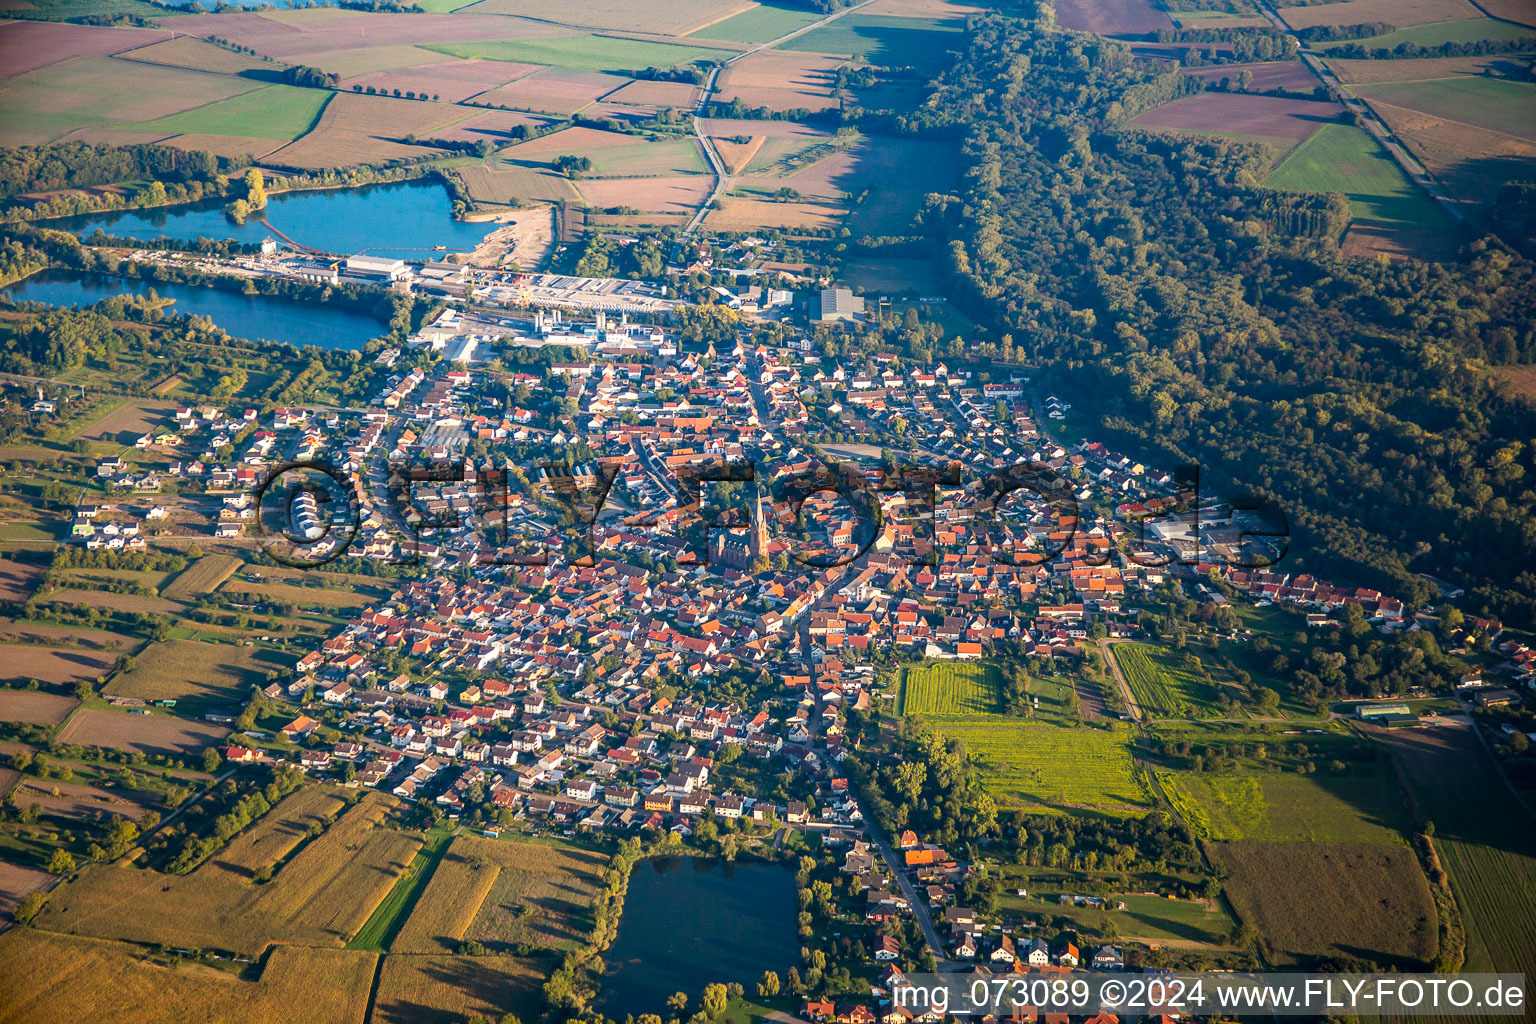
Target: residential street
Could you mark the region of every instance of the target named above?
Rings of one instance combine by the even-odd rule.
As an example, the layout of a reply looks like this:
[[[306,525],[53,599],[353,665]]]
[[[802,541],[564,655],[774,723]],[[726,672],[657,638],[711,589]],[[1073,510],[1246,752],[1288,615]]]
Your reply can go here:
[[[903,894],[911,906],[913,916],[922,931],[940,972],[959,970],[961,966],[949,960],[942,942],[933,923],[926,898],[921,896],[905,873],[901,859],[864,802],[856,796],[855,801],[862,815],[870,839],[880,852]]]

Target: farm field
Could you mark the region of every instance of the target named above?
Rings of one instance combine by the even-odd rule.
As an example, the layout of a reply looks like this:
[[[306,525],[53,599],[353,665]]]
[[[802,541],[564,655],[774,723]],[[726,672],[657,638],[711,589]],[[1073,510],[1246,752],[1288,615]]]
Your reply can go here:
[[[908,667],[904,673],[902,715],[984,715],[998,711],[1001,698],[1001,675],[994,665],[971,662],[940,662]]]
[[[1352,220],[1348,235],[1380,251],[1407,251],[1430,244],[1432,239],[1451,237],[1449,219],[1430,199],[1417,190],[1379,145],[1359,128],[1343,125],[1325,125],[1281,162],[1263,183],[1269,187],[1301,191],[1337,191],[1349,197]]]
[[[711,39],[747,43],[767,42],[818,21],[821,15],[806,7],[774,3],[763,3],[726,19],[696,30],[697,35]]]
[[[1157,107],[1142,114],[1131,122],[1137,127],[1204,134],[1216,134],[1244,141],[1269,143],[1282,155],[1337,119],[1341,107],[1333,103],[1236,93],[1207,92]]]
[[[459,102],[542,69],[542,65],[483,60],[452,60],[438,63],[373,72],[343,81],[340,86],[345,90],[353,90],[356,86],[390,92],[396,89],[437,97],[449,102]]]
[[[57,724],[63,721],[78,703],[74,698],[43,691],[0,689],[0,722],[15,722],[35,724]]]
[[[1353,41],[1370,50],[1382,48],[1391,49],[1409,42],[1427,48],[1450,42],[1466,43],[1486,40],[1501,41],[1531,36],[1530,28],[1485,18],[1475,17],[1475,12],[1468,9],[1464,20],[1448,20],[1419,24],[1381,35]],[[1324,53],[1352,41],[1331,41],[1313,44]],[[1391,24],[1406,25],[1411,23],[1394,13],[1378,20]],[[1329,20],[1328,24],[1344,24]],[[1333,6],[1345,7],[1347,3]]]
[[[128,125],[130,129],[161,132],[167,135],[194,134],[268,140],[282,142],[290,141],[310,130],[330,98],[326,91],[273,84],[245,94],[151,121]]]
[[[781,44],[780,50],[843,55],[863,58],[872,64],[887,66],[931,66],[945,62],[945,52],[964,46],[963,21],[951,19],[923,18],[896,18],[854,13]]]
[[[1536,160],[1536,142],[1410,109],[1376,101],[1372,105],[1378,115],[1474,219],[1485,218],[1501,187],[1507,182],[1527,179]]]
[[[157,795],[144,791],[104,789],[94,786],[50,780],[46,782],[25,778],[12,790],[17,806],[39,806],[41,813],[82,821],[105,820],[112,816],[120,816],[136,821],[161,802]]]
[[[197,705],[237,705],[247,698],[250,687],[266,683],[266,672],[291,667],[284,664],[287,659],[263,648],[206,643],[183,640],[167,640],[151,645],[138,655],[132,668],[119,674],[109,683],[104,692],[110,695],[139,698],[148,701],[170,699]]]
[[[348,93],[333,93],[314,129],[266,158],[276,165],[303,168],[314,168],[376,162],[427,155],[435,151],[397,141],[409,135],[423,135],[454,122],[466,119],[476,113],[467,108],[445,104]]]
[[[1434,843],[1448,875],[1467,931],[1466,971],[1536,971],[1536,923],[1508,894],[1536,891],[1536,823],[1502,783],[1498,769],[1466,726],[1371,731],[1400,759],[1416,798],[1418,815],[1436,824]]]
[[[650,67],[668,67],[704,59],[721,59],[730,55],[731,51],[714,48],[595,35],[583,35],[538,39],[474,41],[430,44],[425,48],[455,57],[507,61],[589,71],[641,70]]]
[[[43,683],[71,683],[81,679],[93,681],[107,674],[114,664],[115,657],[109,654],[93,653],[76,649],[51,647],[28,644],[0,644],[0,681],[9,682],[36,680]]]
[[[192,36],[181,36],[117,54],[124,59],[185,68],[195,70],[236,75],[248,71],[271,71],[277,69],[276,65],[245,54],[231,51]]]
[[[190,600],[210,594],[229,578],[244,562],[236,556],[219,553],[207,553],[194,561],[179,573],[161,592],[164,597],[177,600]]]
[[[577,198],[578,193],[569,179],[544,170],[538,170],[501,164],[490,168],[480,166],[461,168],[459,173],[470,195],[476,202],[513,206],[528,202],[569,200]]]
[[[1291,772],[1254,772],[1215,774],[1159,772],[1157,778],[1172,805],[1200,837],[1218,840],[1301,841],[1324,843],[1354,843],[1403,844],[1402,832],[1411,827],[1395,782],[1384,774],[1333,775],[1320,772],[1308,775]]]
[[[133,28],[113,28],[46,21],[14,20],[0,25],[0,51],[5,54],[4,68],[0,68],[0,77],[18,76],[75,57],[104,57],[165,40],[166,33],[156,30]]]
[[[206,747],[220,742],[230,733],[227,729],[165,715],[139,715],[93,708],[83,708],[75,712],[58,736],[59,742],[107,748],[147,754],[167,754],[179,756],[198,754]]]
[[[260,850],[231,847],[235,860],[226,864],[223,852],[216,853],[187,876],[171,875],[127,865],[90,865],[73,881],[56,892],[38,922],[42,928],[127,941],[256,952],[272,941],[339,948],[359,930],[422,843],[420,838],[380,827],[387,809],[395,805],[394,797],[371,791],[333,825],[286,860],[267,884],[252,884],[250,863],[275,851],[285,839],[272,839]],[[279,804],[282,822],[296,817]]]
[[[626,206],[648,213],[671,214],[691,214],[703,201],[709,191],[711,179],[701,174],[668,178],[622,179],[583,179],[574,184],[590,206],[598,210]]]
[[[624,87],[629,80],[600,71],[539,67],[535,73],[516,78],[505,85],[484,92],[476,98],[476,103],[567,116],[587,108],[596,101]]]
[[[1105,35],[1153,33],[1174,27],[1167,14],[1152,0],[1061,0],[1057,5],[1059,23],[1066,28]]]
[[[32,563],[0,558],[0,600],[13,601],[22,601],[31,595],[45,570],[45,566]]]
[[[234,838],[225,848],[213,856],[219,868],[249,877],[262,868],[274,866],[302,842],[313,825],[325,826],[348,805],[337,791],[317,786],[305,786],[290,794],[254,825]]]
[[[1270,960],[1278,966],[1311,957],[1366,957],[1420,969],[1434,957],[1437,946],[1437,917],[1432,894],[1413,851],[1404,846],[1303,843],[1230,842],[1205,845],[1212,864],[1229,875],[1223,888],[1243,921],[1253,926],[1264,942]]]
[[[777,111],[805,109],[813,112],[836,106],[837,102],[832,93],[836,68],[845,63],[842,59],[823,55],[770,50],[752,54],[734,63],[722,72],[718,79],[716,97],[726,103],[738,98],[749,108],[767,107]]]
[[[1330,58],[1326,65],[1344,84],[1361,85],[1389,82],[1411,82],[1447,79],[1475,78],[1488,74],[1501,74],[1516,70],[1511,57],[1504,55],[1493,56],[1408,59],[1400,60],[1351,60]]]
[[[385,956],[379,978],[372,1019],[375,1024],[459,1024],[467,1014],[490,1014],[493,1020],[507,1013],[516,1013],[521,1020],[534,1019],[542,1005],[541,986],[547,975],[527,961],[503,956],[465,957],[441,955],[408,955],[392,954]]]
[[[170,412],[176,408],[175,403],[151,400],[139,400],[122,404],[78,432],[76,438],[91,441],[107,441],[129,445],[140,436],[164,425]]]
[[[0,989],[11,997],[0,1002],[0,1023],[63,1024],[93,1019],[111,1020],[120,1024],[156,1024],[169,1020],[216,1020],[244,1024],[281,1020],[299,1024],[356,1024],[363,1020],[377,959],[370,953],[277,946],[254,982],[228,972],[195,965],[174,969],[146,955],[141,947],[26,928],[12,928],[0,938]]]
[[[1240,74],[1246,70],[1253,75],[1249,90],[1256,92],[1271,89],[1309,91],[1317,87],[1318,81],[1300,60],[1289,60],[1242,64],[1231,64],[1205,68],[1191,68],[1189,73],[1210,83],[1219,83],[1225,79],[1235,85]]]
[[[1079,813],[1118,816],[1144,813],[1150,800],[1132,758],[1128,733],[1087,728],[1072,728],[991,715],[931,719],[932,728],[943,736],[962,740],[981,772],[985,787],[1001,808],[1020,807],[1033,811],[1070,810]]]
[[[45,871],[4,862],[0,862],[0,917],[8,918],[11,913],[26,895],[46,885],[54,877]]]
[[[291,604],[302,607],[345,608],[360,608],[377,603],[378,598],[368,593],[360,593],[355,590],[320,586],[316,587],[248,582],[242,579],[232,579],[224,584],[219,592],[246,599],[257,599],[278,604]]]
[[[1356,87],[1356,93],[1374,103],[1378,101],[1477,126],[1485,129],[1536,140],[1536,84],[1483,77],[1463,77],[1430,81],[1382,83]]]
[[[573,0],[560,6],[559,19],[562,23],[602,29],[675,35],[699,32],[710,24],[721,21],[752,6],[751,0],[669,0],[664,4],[636,4],[628,0]],[[475,14],[497,14],[542,18],[549,17],[550,8],[539,0],[484,0],[473,9]]]
[[[1186,651],[1183,656],[1158,645],[1134,643],[1114,644],[1113,653],[1139,706],[1153,717],[1210,717],[1220,714],[1215,702],[1219,692],[1214,685],[1197,675],[1191,666],[1183,662],[1192,653]]]
[[[1277,8],[1279,15],[1293,30],[1316,25],[1347,25],[1373,23],[1384,23],[1401,26],[1408,26],[1456,20],[1480,19],[1478,9],[1466,0],[1345,0],[1341,2],[1319,5]]]

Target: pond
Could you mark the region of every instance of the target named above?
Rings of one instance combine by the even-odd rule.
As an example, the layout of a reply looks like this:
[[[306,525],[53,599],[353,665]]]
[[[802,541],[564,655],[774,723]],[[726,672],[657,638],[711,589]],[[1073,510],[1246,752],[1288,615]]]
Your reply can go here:
[[[425,179],[346,188],[283,192],[271,196],[264,213],[271,226],[300,245],[342,255],[372,254],[431,259],[436,245],[452,250],[471,250],[498,225],[453,220],[451,197],[442,183]],[[165,238],[188,241],[231,238],[252,245],[273,234],[270,227],[253,217],[240,226],[224,214],[224,200],[142,210],[127,210],[51,219],[36,223],[86,237],[99,228],[111,236],[149,241]]]
[[[124,293],[141,295],[153,290],[161,297],[176,300],[169,313],[205,316],[232,336],[254,340],[339,349],[356,349],[387,330],[387,320],[360,309],[278,296],[249,295],[170,282],[152,282],[50,267],[3,289],[5,295],[16,301],[35,301],[63,307],[89,305]]]
[[[608,1017],[622,1020],[626,1014],[656,1013],[670,1017],[664,1001],[678,990],[689,994],[689,1012],[696,1011],[705,984],[739,982],[751,993],[765,970],[775,970],[782,976],[799,961],[798,908],[793,871],[786,866],[755,861],[726,862],[693,857],[663,857],[640,862],[632,872],[616,938],[605,956],[606,968],[596,1008]]]

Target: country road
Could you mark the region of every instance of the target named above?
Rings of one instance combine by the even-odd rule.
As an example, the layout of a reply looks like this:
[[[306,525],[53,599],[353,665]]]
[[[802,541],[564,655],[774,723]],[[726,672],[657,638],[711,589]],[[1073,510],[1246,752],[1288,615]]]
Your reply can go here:
[[[859,2],[831,13],[818,20],[772,40],[758,44],[737,54],[715,67],[702,87],[691,118],[693,132],[703,151],[715,177],[714,187],[680,234],[673,262],[678,263],[682,240],[692,235],[699,227],[718,199],[724,194],[731,177],[712,140],[702,128],[701,116],[705,111],[715,90],[721,71],[740,60],[794,39],[828,24],[875,2],[875,0],[861,0]]]

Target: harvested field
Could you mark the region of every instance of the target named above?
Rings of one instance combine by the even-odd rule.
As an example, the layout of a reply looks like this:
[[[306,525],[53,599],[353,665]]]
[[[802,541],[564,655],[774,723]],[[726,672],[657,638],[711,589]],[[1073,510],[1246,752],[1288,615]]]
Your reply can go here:
[[[806,202],[782,202],[731,197],[727,196],[721,199],[721,208],[710,212],[706,220],[709,229],[722,231],[767,228],[794,229],[823,229],[836,227],[846,212],[845,208],[838,204]]]
[[[487,104],[562,115],[570,115],[624,86],[628,79],[592,71],[543,68],[534,74],[522,77],[508,84],[482,93],[476,99],[477,104]],[[571,131],[585,131],[589,129],[567,129]]]
[[[204,151],[228,158],[258,160],[286,143],[288,139],[277,139],[223,135],[183,134],[160,140],[161,144],[186,151]]]
[[[0,559],[0,600],[11,601],[23,601],[32,594],[45,570],[44,566],[7,559]]]
[[[1326,64],[1343,83],[1350,85],[1405,81],[1422,81],[1482,76],[1486,74],[1508,75],[1518,70],[1515,59],[1508,56],[1486,56],[1397,60],[1355,60],[1329,59]]]
[[[1480,0],[1479,6],[1490,16],[1526,26],[1536,27],[1536,8],[1531,5],[1528,0]]]
[[[87,785],[25,779],[13,790],[18,806],[38,805],[42,813],[84,821],[104,821],[115,815],[138,821],[151,809],[149,805],[160,805],[158,796],[140,791],[118,791]]]
[[[1277,13],[1293,30],[1316,25],[1351,25],[1378,22],[1400,26],[1479,18],[1481,13],[1468,0],[1343,0],[1339,2],[1297,7],[1279,7]]]
[[[1340,107],[1334,103],[1287,99],[1246,94],[1210,92],[1186,98],[1147,111],[1132,121],[1133,125],[1146,128],[1211,134],[1219,125],[1219,134],[1244,140],[1268,142],[1282,152],[1288,151],[1325,125],[1337,123]]]
[[[748,141],[740,142],[718,139],[714,140],[714,145],[725,165],[728,173],[733,175],[741,173],[757,154],[762,147],[765,140],[761,135],[748,136]]]
[[[699,87],[683,82],[660,82],[636,80],[607,96],[609,102],[648,106],[688,108],[693,107],[699,91]]]
[[[1165,12],[1156,7],[1152,0],[1061,0],[1057,4],[1057,20],[1063,27],[1078,31],[1094,32],[1103,35],[1137,35],[1151,33],[1175,27]]]
[[[703,175],[684,177],[633,179],[583,179],[575,184],[590,207],[601,209],[622,206],[628,206],[645,212],[664,213],[691,213],[705,200],[711,187],[711,179]]]
[[[119,54],[125,59],[185,68],[201,71],[235,75],[252,70],[275,71],[274,65],[242,53],[235,52],[191,36],[181,36]]]
[[[258,1024],[279,1020],[299,1024],[358,1024],[364,1017],[378,957],[372,953],[280,946],[271,951],[258,981],[246,981],[227,971],[193,965],[172,969],[146,956],[144,949],[120,943],[52,933],[30,928],[13,928],[0,939],[0,990],[12,997],[0,1002],[0,1022],[7,1024],[73,1024],[85,1020],[109,1020],[117,1024],[161,1024],[166,1021],[221,1021],[230,1024]]]
[[[0,689],[0,722],[17,722],[35,724],[57,724],[63,721],[79,702],[73,698],[43,691]]]
[[[499,165],[493,170],[481,166],[461,168],[459,172],[471,197],[477,202],[511,206],[517,206],[527,202],[571,200],[578,199],[580,195],[569,179],[546,170]]]
[[[429,63],[437,59],[432,52],[416,49],[423,44],[442,43],[469,38],[496,39],[570,35],[572,29],[536,21],[470,13],[440,14],[339,12],[334,7],[305,10],[203,15],[178,19],[177,28],[200,35],[216,35],[255,49],[260,54],[319,67],[345,78],[380,70]]]
[[[44,871],[0,861],[0,919],[9,920],[10,914],[28,894],[42,888],[52,880],[53,876]]]
[[[179,600],[189,600],[212,593],[243,564],[243,560],[232,555],[217,553],[208,553],[195,560],[177,575],[171,583],[162,589],[162,594],[169,598]]]
[[[585,174],[591,177],[668,177],[707,173],[707,166],[698,142],[689,137],[643,145],[583,150],[582,154],[592,161],[593,169]]]
[[[34,680],[44,683],[65,684],[84,679],[93,681],[110,672],[115,659],[114,655],[91,653],[77,649],[15,644],[0,645],[0,681],[6,682]]]
[[[729,66],[719,75],[717,97],[724,103],[738,98],[749,108],[767,107],[779,111],[801,109],[817,111],[838,105],[831,89],[836,68],[845,63],[842,59],[828,56],[772,50],[753,54]]]
[[[669,0],[664,4],[637,4],[631,0],[565,0],[557,10],[560,23],[594,28],[664,35],[683,35],[727,18],[751,6],[750,0]],[[474,9],[476,14],[499,14],[544,19],[552,17],[551,8],[542,0],[483,0]]]
[[[325,826],[347,806],[345,800],[337,791],[318,786],[304,786],[286,797],[256,824],[233,839],[228,846],[210,859],[211,863],[223,870],[250,877],[264,867],[273,867],[300,844],[314,825]]]
[[[165,754],[180,756],[199,754],[205,747],[219,743],[230,733],[228,729],[164,715],[140,715],[88,708],[76,712],[58,736],[60,742],[153,754]]]
[[[1528,27],[1482,18],[1415,25],[1357,41],[1369,50],[1384,49],[1390,50],[1404,43],[1411,43],[1423,47],[1434,47],[1446,43],[1474,43],[1487,40],[1502,41],[1530,38],[1533,34]],[[1348,41],[1333,41],[1316,44],[1325,54],[1347,45]]]
[[[167,39],[168,32],[148,29],[99,27],[44,21],[17,20],[0,24],[0,77],[14,77],[75,57],[103,57]]]
[[[826,141],[833,137],[824,130],[794,121],[780,120],[765,121],[746,119],[700,119],[701,128],[705,134],[717,138],[741,135],[760,135],[769,140],[782,139],[799,139],[811,141]]]
[[[158,597],[128,594],[117,594],[106,591],[90,590],[62,589],[55,592],[47,599],[47,603],[71,606],[84,606],[108,611],[141,612],[153,614],[166,614],[182,611],[184,607],[177,602]]]
[[[464,58],[480,58],[550,65],[559,68],[599,72],[640,70],[650,67],[669,67],[705,59],[722,59],[731,55],[730,50],[617,37],[596,34],[533,39],[474,41],[431,44],[430,48],[438,52]]]
[[[384,957],[372,1019],[377,1024],[457,1024],[469,1014],[489,1015],[494,1019],[510,1012],[525,1020],[536,1017],[543,1004],[541,986],[547,975],[523,960],[497,956],[476,957],[400,955],[392,954]]]
[[[1158,779],[1170,802],[1199,837],[1220,840],[1294,841],[1402,845],[1404,832],[1411,827],[1398,785],[1388,772],[1361,767],[1347,775],[1253,772],[1214,774],[1158,772]]]
[[[48,142],[79,128],[101,128],[127,123],[130,127],[196,106],[254,90],[260,83],[235,77],[119,60],[111,57],[80,57],[7,79],[7,115],[0,129],[0,145]]]
[[[572,127],[514,146],[503,152],[502,157],[508,160],[516,160],[531,157],[535,163],[562,154],[579,154],[591,149],[645,144],[645,140],[637,136],[583,127]]]
[[[1372,107],[1411,152],[1420,159],[1451,195],[1463,204],[1467,215],[1476,218],[1484,217],[1501,187],[1509,181],[1531,180],[1536,162],[1536,143],[1419,111],[1377,102]]]
[[[53,645],[62,647],[67,645],[89,650],[105,650],[118,651],[140,644],[138,639],[107,631],[5,619],[0,619],[0,642]]]
[[[478,939],[492,952],[507,951],[517,943],[568,949],[590,930],[590,903],[601,886],[600,874],[607,862],[603,855],[570,847],[490,840],[464,834],[455,838],[390,950],[394,952],[432,953],[450,951],[462,939]]]
[[[248,93],[134,127],[171,134],[224,136],[239,140],[266,139],[279,143],[290,141],[310,130],[332,94],[323,90],[305,89],[284,85],[269,85]],[[215,143],[225,149],[236,146],[237,142]],[[277,147],[267,144],[269,150]]]
[[[279,584],[264,584],[252,583],[242,580],[232,580],[224,585],[221,592],[233,596],[282,604],[292,604],[300,607],[347,608],[359,608],[378,603],[378,598],[350,590],[331,587],[310,587]]]
[[[177,406],[172,402],[149,400],[138,400],[127,403],[76,433],[75,438],[93,441],[108,441],[125,444],[130,444],[140,436],[163,425]]]
[[[409,45],[386,45],[382,46],[360,46],[298,55],[296,59],[318,62],[312,66],[319,66],[331,73],[340,75],[350,90],[350,83],[361,76],[410,68],[428,68],[433,65],[452,63],[452,56]]]
[[[342,90],[353,90],[360,86],[365,90],[370,87],[382,92],[409,91],[456,103],[543,69],[541,65],[498,61],[472,60],[452,60],[447,62],[377,72],[346,80],[341,83]]]
[[[822,15],[808,7],[781,3],[763,3],[699,30],[698,34],[709,39],[747,43],[765,43],[818,21]]]
[[[424,137],[430,141],[476,141],[487,140],[499,146],[515,142],[512,132],[515,127],[541,127],[550,123],[550,119],[522,112],[494,110],[476,114],[468,119],[430,132]]]
[[[1253,75],[1249,90],[1255,92],[1273,89],[1283,89],[1297,91],[1309,91],[1320,86],[1319,82],[1300,60],[1292,60],[1216,66],[1216,67],[1187,69],[1186,73],[1199,77],[1210,83],[1217,83],[1228,79],[1235,88],[1239,75],[1246,70]]]
[[[1437,946],[1437,916],[1432,894],[1414,853],[1406,847],[1342,844],[1237,842],[1205,845],[1213,864],[1228,874],[1224,890],[1243,921],[1256,929],[1274,964],[1299,963],[1311,957],[1362,957],[1419,970],[1434,957]]]
[[[270,155],[269,160],[279,165],[299,167],[332,167],[418,157],[430,152],[428,148],[403,142],[406,136],[429,134],[432,130],[473,116],[464,108],[445,104],[336,92],[327,105],[316,128],[293,143]]]
[[[45,928],[120,940],[255,952],[272,942],[290,942],[337,948],[358,931],[422,844],[419,838],[380,827],[385,812],[397,802],[387,795],[372,791],[330,827],[281,865],[268,884],[252,884],[246,866],[224,866],[218,853],[186,876],[169,875],[128,865],[92,865],[51,901],[39,923]]]
[[[964,21],[952,19],[891,18],[854,13],[781,44],[780,48],[787,51],[803,51],[861,57],[873,64],[885,66],[920,66],[935,67],[947,63],[947,51],[963,49],[965,44]]]
[[[138,698],[148,701],[172,699],[198,705],[223,705],[243,703],[251,687],[265,682],[267,673],[291,668],[288,658],[268,649],[182,640],[169,640],[152,644],[138,655],[132,668],[119,674],[109,683],[104,692],[109,695]]]
[[[876,16],[951,19],[962,19],[973,14],[982,13],[990,8],[952,0],[879,0],[862,11]]]

